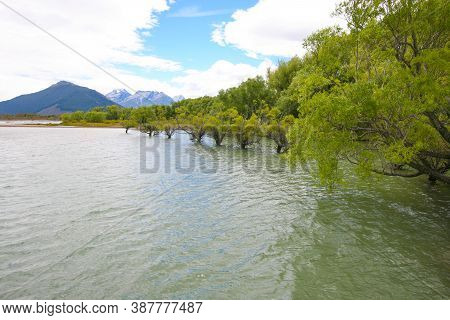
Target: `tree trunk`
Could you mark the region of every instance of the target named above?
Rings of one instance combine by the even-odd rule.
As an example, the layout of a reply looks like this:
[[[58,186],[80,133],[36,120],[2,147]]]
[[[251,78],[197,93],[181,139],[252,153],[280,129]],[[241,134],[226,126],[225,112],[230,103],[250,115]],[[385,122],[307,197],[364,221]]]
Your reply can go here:
[[[445,172],[439,172],[431,168],[427,165],[418,163],[412,163],[414,164],[410,164],[410,166],[423,173],[428,175],[429,177],[429,181],[433,182],[435,181],[439,181],[443,182],[447,184],[450,184],[450,176],[446,175]]]
[[[440,122],[438,118],[434,112],[425,112],[425,114],[429,119],[433,127],[437,130],[444,140],[448,143],[450,143],[450,133],[444,124]]]

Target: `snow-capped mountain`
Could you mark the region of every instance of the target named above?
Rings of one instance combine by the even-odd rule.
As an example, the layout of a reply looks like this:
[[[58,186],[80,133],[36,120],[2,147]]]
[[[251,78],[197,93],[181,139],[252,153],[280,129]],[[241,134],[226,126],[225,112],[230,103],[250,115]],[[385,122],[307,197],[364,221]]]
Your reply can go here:
[[[173,103],[173,99],[164,93],[155,91],[137,91],[136,93],[130,96],[123,100],[120,104],[125,107],[135,107],[151,105],[169,105]]]
[[[132,95],[124,89],[116,89],[106,95],[112,101],[125,107],[136,107],[152,105],[169,105],[176,101],[180,101],[174,99],[162,92],[154,91],[138,91]],[[177,96],[176,98],[182,100],[185,98],[181,96]]]
[[[173,102],[176,102],[181,101],[185,99],[185,97],[181,95],[178,95],[171,98],[175,101]]]
[[[127,90],[123,89],[116,89],[106,95],[107,98],[119,104],[131,95]]]

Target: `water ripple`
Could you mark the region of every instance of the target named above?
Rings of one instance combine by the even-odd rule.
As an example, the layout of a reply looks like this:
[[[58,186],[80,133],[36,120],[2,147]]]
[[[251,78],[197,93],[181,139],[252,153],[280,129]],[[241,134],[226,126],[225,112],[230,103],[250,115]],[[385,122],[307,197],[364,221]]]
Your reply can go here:
[[[232,146],[215,148],[193,144],[184,134],[178,134],[170,141],[160,137],[152,138],[159,153],[160,169],[151,173],[141,173],[140,133],[109,129],[0,128],[0,298],[80,299],[162,299],[293,299],[397,298],[401,299],[448,298],[450,294],[450,188],[430,186],[422,179],[407,180],[387,178],[361,180],[351,177],[348,185],[331,193],[317,185],[307,171],[291,168],[266,145],[244,151]],[[150,152],[146,158],[151,164],[156,158]]]

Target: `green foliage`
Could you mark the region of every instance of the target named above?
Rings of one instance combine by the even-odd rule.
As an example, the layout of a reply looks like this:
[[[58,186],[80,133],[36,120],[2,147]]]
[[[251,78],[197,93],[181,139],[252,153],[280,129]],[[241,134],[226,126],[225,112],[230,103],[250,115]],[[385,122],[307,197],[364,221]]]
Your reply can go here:
[[[206,97],[202,97],[194,99],[185,99],[179,102],[173,103],[174,113],[176,113],[176,110],[182,107],[185,111],[187,113],[193,114],[202,112],[204,113],[208,113],[213,107],[216,101],[217,100],[211,97],[205,96]]]
[[[289,115],[283,117],[279,109],[274,108],[267,114],[268,120],[264,127],[264,131],[267,137],[275,142],[276,148],[277,153],[281,153],[287,151],[289,147],[289,143],[287,135],[290,128],[295,122],[295,116]]]
[[[133,128],[137,126],[137,123],[135,121],[131,120],[124,120],[122,123],[123,128],[125,128],[126,132],[127,134],[129,130],[129,129]]]
[[[246,149],[249,146],[259,141],[262,135],[261,126],[258,117],[254,113],[249,119],[245,119],[244,117],[240,115],[234,118],[233,124],[230,126],[234,136],[242,149]]]
[[[191,140],[201,143],[206,133],[206,127],[207,119],[204,113],[202,112],[195,113],[191,113],[189,108],[184,106],[176,109],[177,120],[179,127],[184,131],[190,135]]]
[[[231,130],[232,124],[235,120],[238,115],[237,110],[233,109],[227,109],[229,110],[219,112],[214,115],[208,115],[206,123],[205,128],[207,132],[214,140],[217,146],[219,146],[222,144],[223,140],[226,136],[231,134]]]
[[[178,126],[175,120],[171,119],[168,119],[161,121],[160,126],[165,133],[168,139],[170,139],[178,128]]]
[[[149,135],[149,137],[158,133],[158,127],[156,122],[152,121],[149,121],[145,123],[140,125],[140,131]]]
[[[105,121],[106,119],[107,113],[105,112],[93,111],[89,111],[84,114],[84,119],[86,122],[95,123],[101,123]]]
[[[280,61],[276,70],[274,71],[269,71],[268,76],[268,86],[279,94],[286,90],[290,85],[297,71],[301,70],[302,66],[302,60],[297,56],[287,61]]]
[[[82,111],[77,111],[71,114],[66,114],[68,120],[75,121],[82,121],[84,118],[84,112]]]
[[[118,106],[114,105],[112,106],[110,106],[106,107],[106,119],[109,120],[117,120],[121,119],[121,110],[124,109]]]
[[[290,152],[291,159],[298,161],[315,161],[319,178],[325,185],[332,186],[343,178],[339,163],[344,160],[356,164],[357,172],[362,175],[373,172],[394,176],[411,177],[426,174],[432,179],[450,183],[447,173],[450,166],[449,108],[448,99],[449,95],[448,76],[450,62],[448,45],[449,33],[447,17],[449,12],[448,2],[435,0],[423,1],[376,1],[350,0],[341,4],[336,11],[347,19],[350,32],[344,33],[338,30],[325,29],[309,37],[305,44],[309,52],[303,59],[303,69],[298,71],[291,84],[292,95],[299,103],[299,117],[289,135],[292,146]]]
[[[62,114],[60,117],[60,118],[63,123],[67,123],[71,121],[72,117],[72,115],[67,113],[66,114]]]
[[[243,117],[247,119],[258,110],[267,106],[268,105],[273,105],[276,98],[274,90],[270,88],[262,77],[259,76],[255,78],[246,80],[237,87],[232,88],[220,91],[218,97],[219,101],[224,105],[226,109],[231,108],[235,108]]]

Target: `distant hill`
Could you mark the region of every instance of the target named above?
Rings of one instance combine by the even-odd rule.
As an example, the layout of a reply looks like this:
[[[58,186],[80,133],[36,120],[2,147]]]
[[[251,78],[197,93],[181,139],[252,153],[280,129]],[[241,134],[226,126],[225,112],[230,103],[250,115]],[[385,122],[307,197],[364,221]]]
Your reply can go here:
[[[0,114],[12,114],[33,113],[43,115],[55,115],[63,113],[72,112],[78,110],[88,110],[96,106],[105,106],[115,104],[112,100],[110,100],[103,95],[96,91],[88,88],[79,86],[69,82],[61,81],[43,90],[35,93],[33,93],[19,96],[8,101],[0,102]]]
[[[163,92],[153,91],[138,91],[132,95],[124,89],[116,89],[106,95],[106,97],[115,102],[125,107],[136,107],[154,105],[169,105],[173,103],[184,99],[183,95],[172,98]]]

